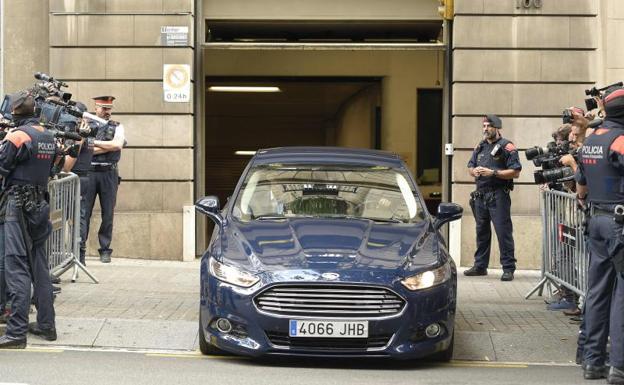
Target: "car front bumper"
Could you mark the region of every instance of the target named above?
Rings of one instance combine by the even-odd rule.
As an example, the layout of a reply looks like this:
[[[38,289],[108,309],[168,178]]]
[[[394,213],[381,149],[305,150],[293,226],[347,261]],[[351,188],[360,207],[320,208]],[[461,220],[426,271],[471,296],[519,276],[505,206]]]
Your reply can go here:
[[[398,315],[382,318],[368,318],[369,339],[360,339],[324,338],[305,338],[288,337],[290,319],[308,319],[323,320],[327,318],[320,317],[286,316],[265,313],[257,308],[253,300],[256,295],[269,287],[244,289],[222,282],[203,271],[200,315],[201,323],[207,342],[225,351],[237,354],[251,356],[275,355],[312,356],[337,356],[350,357],[359,356],[388,357],[400,359],[413,359],[427,356],[447,349],[452,341],[456,303],[456,275],[443,284],[432,288],[415,292],[410,292],[399,284],[389,288],[403,298],[407,303]],[[232,324],[232,331],[225,333],[219,331],[215,323],[218,318],[226,318]],[[425,335],[425,328],[435,322],[441,326],[440,336],[430,338]],[[289,283],[280,281],[280,286]],[[365,285],[372,286],[364,283],[353,283]]]

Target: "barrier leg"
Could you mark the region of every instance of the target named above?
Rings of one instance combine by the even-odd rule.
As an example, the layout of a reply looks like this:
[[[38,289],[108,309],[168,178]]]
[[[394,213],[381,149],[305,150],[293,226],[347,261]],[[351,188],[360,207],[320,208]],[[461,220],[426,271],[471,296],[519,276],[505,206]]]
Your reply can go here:
[[[539,291],[538,296],[542,296],[544,284],[545,286],[549,281],[548,277],[543,277],[538,284],[525,295],[525,299],[529,299],[535,292]]]

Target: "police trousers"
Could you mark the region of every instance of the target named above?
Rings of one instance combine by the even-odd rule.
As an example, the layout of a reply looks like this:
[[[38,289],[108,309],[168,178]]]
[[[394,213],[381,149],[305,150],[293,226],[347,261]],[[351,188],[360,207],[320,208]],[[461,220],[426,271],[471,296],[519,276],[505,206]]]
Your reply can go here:
[[[4,241],[4,223],[0,223],[0,314],[4,313],[7,303],[8,293],[6,285],[5,272],[5,264]]]
[[[90,184],[90,179],[89,174],[81,174],[79,180],[80,178],[80,255],[79,257],[80,261],[83,265],[85,264],[86,248],[86,244],[88,236],[91,212],[88,208],[87,199],[87,195],[89,190]]]
[[[511,203],[510,195],[508,191],[501,188],[481,194],[471,201],[476,224],[476,233],[477,249],[475,253],[475,266],[480,269],[487,269],[489,265],[491,248],[491,223],[493,223],[499,244],[500,258],[501,265],[505,271],[515,271],[516,264],[513,234],[513,228],[510,211]]]
[[[17,206],[14,198],[10,197],[7,203],[5,228],[5,258],[6,278],[11,304],[10,317],[7,323],[6,334],[11,337],[21,339],[26,337],[28,326],[31,292],[31,283],[34,288],[35,305],[37,309],[37,321],[40,328],[45,329],[55,328],[55,313],[53,303],[53,294],[47,257],[45,251],[45,243],[51,231],[51,224],[49,220],[49,204],[45,201],[38,202],[36,208],[27,213]]]
[[[99,201],[101,209],[102,221],[98,232],[99,244],[99,253],[112,253],[110,246],[112,239],[114,210],[116,203],[116,196],[119,183],[118,170],[115,168],[110,170],[98,171],[92,171],[89,176],[89,181],[85,196],[85,212],[84,217],[85,222],[89,224],[95,202],[96,196],[99,196]],[[85,241],[88,234],[88,224],[85,235]]]
[[[615,222],[612,216],[596,214],[589,220],[588,231],[589,265],[588,274],[588,291],[585,306],[585,332],[584,363],[596,366],[605,364],[607,337],[611,338],[610,364],[624,370],[624,274],[616,272],[612,257],[624,246],[624,237],[622,233],[623,226]]]

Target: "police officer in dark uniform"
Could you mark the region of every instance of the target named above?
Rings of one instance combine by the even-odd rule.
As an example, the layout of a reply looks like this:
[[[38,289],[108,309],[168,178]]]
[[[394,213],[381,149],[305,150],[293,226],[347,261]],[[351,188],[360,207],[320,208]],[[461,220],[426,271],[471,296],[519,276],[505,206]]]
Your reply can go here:
[[[490,222],[493,223],[499,243],[501,263],[504,270],[501,281],[513,281],[516,262],[514,250],[513,230],[510,211],[511,203],[510,192],[513,188],[513,179],[519,177],[521,166],[516,148],[509,140],[502,138],[499,131],[502,127],[501,119],[497,116],[490,114],[483,117],[483,139],[476,147],[468,164],[469,174],[476,179],[476,190],[471,195],[470,204],[476,221],[477,243],[474,266],[463,273],[467,276],[474,276],[487,275],[487,269],[489,264],[491,245],[491,231]]]
[[[86,255],[86,242],[88,234],[89,224],[86,216],[87,206],[87,194],[90,184],[90,172],[94,149],[94,144],[95,138],[92,136],[88,136],[79,143],[80,147],[77,157],[67,156],[63,170],[67,172],[71,171],[79,176],[80,182],[80,254],[79,259],[82,264],[86,265],[85,257]],[[75,124],[81,124],[81,129],[88,130],[96,130],[98,125],[94,124],[90,125],[86,120],[81,120]],[[75,107],[82,112],[86,112],[87,108],[83,103],[77,102]]]
[[[121,155],[121,150],[125,144],[124,127],[117,122],[110,120],[114,97],[110,96],[94,97],[96,105],[96,115],[108,121],[106,125],[98,127],[98,131],[94,143],[94,153],[91,164],[91,170],[88,187],[86,194],[85,215],[86,231],[84,241],[88,233],[88,227],[96,197],[98,194],[102,215],[102,220],[98,234],[100,248],[99,250],[100,261],[104,263],[110,263],[112,251],[110,247],[112,239],[114,207],[115,209],[117,191],[119,183],[118,165]]]
[[[0,173],[6,197],[4,201],[5,223],[6,278],[11,302],[11,313],[7,323],[6,333],[0,339],[0,348],[25,348],[28,331],[51,341],[56,340],[55,317],[52,286],[50,277],[47,257],[45,253],[45,243],[51,231],[47,190],[47,186],[51,170],[57,154],[57,147],[53,134],[41,127],[34,116],[34,99],[26,90],[12,97],[12,115],[19,127],[8,134],[0,147]],[[37,309],[37,322],[28,324],[31,293],[31,282],[34,288],[35,305]]]
[[[580,204],[589,206],[591,214],[587,227],[589,256],[588,279],[588,289],[585,305],[585,340],[583,357],[584,379],[595,379],[608,377],[607,382],[611,384],[624,384],[624,187],[624,88],[614,87],[607,90],[603,100],[606,117],[602,126],[587,137],[579,152],[579,166],[576,173],[577,187],[577,198]],[[607,337],[611,339],[610,363],[612,369],[607,373],[606,358]]]

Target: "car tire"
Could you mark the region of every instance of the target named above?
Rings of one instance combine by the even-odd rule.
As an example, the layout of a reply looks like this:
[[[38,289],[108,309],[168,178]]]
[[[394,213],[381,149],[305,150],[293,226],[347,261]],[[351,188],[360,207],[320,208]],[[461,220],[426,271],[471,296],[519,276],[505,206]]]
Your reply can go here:
[[[215,346],[206,341],[206,336],[200,314],[199,327],[199,346],[200,350],[203,355],[222,355],[226,354],[225,352]],[[201,315],[201,310],[200,313]]]
[[[453,337],[452,335],[451,340],[448,348],[442,351],[438,352],[431,356],[431,360],[438,362],[450,362],[453,356],[454,346],[454,331],[453,333]]]

